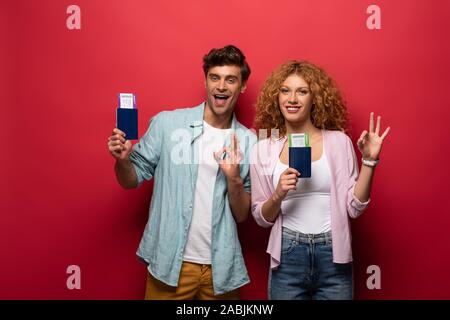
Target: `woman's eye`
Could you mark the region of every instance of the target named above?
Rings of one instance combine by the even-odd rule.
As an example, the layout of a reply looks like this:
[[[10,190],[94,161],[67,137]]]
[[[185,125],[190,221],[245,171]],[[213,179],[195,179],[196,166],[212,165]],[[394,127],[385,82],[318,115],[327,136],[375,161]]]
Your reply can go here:
[[[310,92],[306,90],[302,90],[301,92],[300,90],[300,94],[303,96],[308,94]]]
[[[289,92],[289,90],[285,88],[281,88],[280,91],[281,93],[285,94]]]

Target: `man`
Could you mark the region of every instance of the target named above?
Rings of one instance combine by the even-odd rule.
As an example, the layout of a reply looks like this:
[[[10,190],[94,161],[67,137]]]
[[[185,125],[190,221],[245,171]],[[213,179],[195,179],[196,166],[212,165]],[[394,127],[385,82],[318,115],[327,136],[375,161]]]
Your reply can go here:
[[[230,45],[220,49],[212,49],[203,59],[206,93],[206,101],[197,107],[161,112],[152,119],[148,131],[134,147],[120,130],[114,129],[108,143],[110,152],[116,160],[115,171],[119,184],[126,189],[137,187],[145,180],[155,179],[149,217],[137,254],[142,259],[147,263],[149,272],[145,299],[239,299],[239,287],[249,282],[237,234],[236,223],[246,219],[250,210],[249,153],[257,137],[237,121],[233,112],[239,95],[245,91],[250,69],[242,52],[234,46]]]

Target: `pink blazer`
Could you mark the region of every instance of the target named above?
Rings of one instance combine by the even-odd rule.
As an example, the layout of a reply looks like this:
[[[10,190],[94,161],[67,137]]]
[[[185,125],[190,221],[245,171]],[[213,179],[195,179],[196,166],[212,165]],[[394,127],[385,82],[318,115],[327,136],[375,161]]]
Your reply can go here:
[[[333,262],[338,263],[347,263],[352,261],[351,236],[349,217],[356,218],[364,211],[370,201],[362,203],[354,196],[354,190],[358,176],[358,164],[351,140],[344,132],[322,130],[324,147],[326,152],[331,174],[331,219]],[[252,214],[258,225],[265,227],[272,227],[268,244],[267,251],[271,256],[271,268],[276,268],[280,265],[282,234],[282,214],[279,214],[274,223],[268,222],[262,215],[261,209],[265,201],[270,198],[275,190],[272,181],[275,165],[287,137],[277,139],[267,138],[259,141],[252,149],[250,160],[251,193],[252,203]]]

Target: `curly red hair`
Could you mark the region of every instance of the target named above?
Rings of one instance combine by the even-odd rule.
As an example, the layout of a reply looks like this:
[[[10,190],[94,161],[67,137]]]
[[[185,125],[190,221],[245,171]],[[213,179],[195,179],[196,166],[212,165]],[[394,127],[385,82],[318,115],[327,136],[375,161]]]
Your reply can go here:
[[[299,75],[308,83],[313,97],[313,105],[311,111],[311,120],[314,126],[320,129],[333,130],[338,130],[349,134],[348,121],[348,114],[346,106],[342,98],[341,94],[334,81],[327,75],[325,71],[311,63],[304,61],[297,61],[293,60],[283,64],[276,69],[267,79],[263,85],[257,101],[256,108],[255,126],[259,129],[267,129],[269,137],[272,129],[278,129],[280,136],[285,136],[286,130],[284,119],[279,107],[278,97],[280,88],[287,77],[293,74]]]

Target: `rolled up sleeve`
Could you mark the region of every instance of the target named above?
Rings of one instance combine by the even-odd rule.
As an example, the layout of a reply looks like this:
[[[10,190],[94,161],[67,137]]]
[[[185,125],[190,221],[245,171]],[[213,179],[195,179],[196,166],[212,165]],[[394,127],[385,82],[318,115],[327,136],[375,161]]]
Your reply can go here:
[[[163,138],[163,130],[161,117],[161,113],[160,113],[151,119],[149,127],[147,131],[137,144],[135,144],[131,153],[130,158],[136,172],[138,183],[140,186],[144,180],[150,180],[153,176],[156,168],[158,164],[161,152],[161,146]]]
[[[242,170],[241,173],[241,177],[243,177],[243,186],[245,191],[249,193],[250,193],[252,188],[251,189],[250,168],[250,154],[254,145],[255,145],[257,139],[255,134],[251,132],[251,131],[247,129],[243,135],[241,140],[244,140],[245,149],[243,162],[241,165]]]
[[[253,148],[251,153],[250,160],[250,169],[251,191],[251,206],[252,214],[255,220],[258,225],[265,228],[271,227],[275,224],[268,221],[263,217],[262,212],[262,206],[268,199],[271,195],[270,189],[268,188],[267,181],[267,177],[263,173],[263,168],[259,165],[258,156],[258,145],[256,144]]]
[[[347,202],[347,212],[351,218],[356,218],[360,216],[367,207],[370,202],[370,198],[365,202],[361,202],[354,194],[356,183],[359,174],[357,158],[351,140],[347,136],[347,154],[349,173],[349,178]]]

